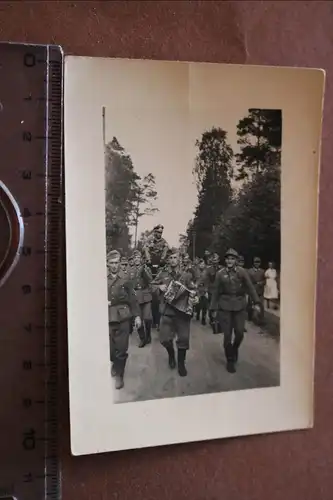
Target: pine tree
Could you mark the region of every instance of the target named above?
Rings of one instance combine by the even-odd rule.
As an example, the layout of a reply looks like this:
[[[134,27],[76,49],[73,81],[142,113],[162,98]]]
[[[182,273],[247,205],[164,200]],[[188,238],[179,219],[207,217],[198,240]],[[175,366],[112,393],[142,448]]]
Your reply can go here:
[[[133,195],[131,200],[132,204],[132,216],[130,224],[135,228],[134,243],[135,247],[137,243],[137,234],[138,226],[140,218],[144,216],[148,216],[152,215],[160,210],[154,206],[154,202],[157,200],[157,196],[155,176],[151,173],[150,173],[142,178],[138,176],[135,181],[133,188]]]
[[[242,180],[250,178],[255,173],[262,172],[272,165],[280,164],[281,158],[281,130],[282,114],[281,110],[249,109],[248,115],[239,121],[237,128],[238,143],[242,152],[236,155],[237,163],[239,167],[238,175],[236,177],[237,180]]]
[[[213,233],[219,221],[221,216],[230,204],[232,197],[232,191],[230,182],[232,174],[232,164],[233,152],[230,146],[227,142],[227,135],[225,131],[220,128],[213,128],[209,131],[204,132],[200,141],[195,142],[198,149],[194,171],[196,179],[198,191],[198,203],[195,211],[193,220],[188,228],[187,233],[190,244],[188,249],[190,254],[194,256],[193,247],[195,243],[195,254],[198,256],[203,256],[205,250],[211,246],[213,239]]]
[[[111,142],[106,145],[105,152],[105,202],[106,209],[105,213],[106,221],[106,238],[107,252],[112,248],[120,249],[123,253],[127,253],[130,245],[129,224],[133,208],[133,195],[135,183],[138,177],[134,170],[131,158],[125,151],[114,136]]]
[[[275,261],[278,268],[280,264],[280,210],[281,198],[280,194],[281,160],[281,112],[277,110],[249,110],[249,114],[238,123],[238,134],[242,139],[241,153],[237,157],[239,166],[238,179],[243,179],[242,187],[226,210],[222,213],[211,247],[222,255],[228,247],[234,248],[245,257],[248,266],[253,257],[257,255],[262,258],[264,266],[271,260]]]

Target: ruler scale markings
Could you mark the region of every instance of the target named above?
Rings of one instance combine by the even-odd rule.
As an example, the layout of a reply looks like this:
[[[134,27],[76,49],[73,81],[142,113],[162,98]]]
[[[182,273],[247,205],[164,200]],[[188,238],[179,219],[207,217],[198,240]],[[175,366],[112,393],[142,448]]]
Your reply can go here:
[[[9,373],[16,366],[21,366],[23,379],[12,379],[10,392],[4,384],[0,386],[3,399],[11,413],[7,424],[8,432],[0,446],[4,458],[0,458],[0,494],[20,500],[42,500],[48,498],[59,500],[60,496],[58,453],[58,416],[57,412],[58,376],[57,366],[58,356],[58,297],[59,277],[58,273],[61,219],[61,200],[62,94],[62,54],[58,47],[1,44],[0,48],[2,65],[6,67],[6,81],[1,81],[0,86],[4,110],[9,110],[8,123],[0,132],[2,157],[9,161],[3,170],[3,180],[16,198],[24,218],[25,233],[24,244],[16,272],[8,282],[7,293],[0,289],[1,298],[5,308],[15,304],[17,310],[12,316],[11,322],[6,321],[0,332],[0,362]],[[11,344],[1,337],[3,331],[11,331]],[[16,147],[8,146],[10,137],[16,137]],[[15,122],[10,120],[10,116],[18,116]],[[45,171],[41,171],[40,165],[45,163]],[[24,122],[24,130],[19,124]]]

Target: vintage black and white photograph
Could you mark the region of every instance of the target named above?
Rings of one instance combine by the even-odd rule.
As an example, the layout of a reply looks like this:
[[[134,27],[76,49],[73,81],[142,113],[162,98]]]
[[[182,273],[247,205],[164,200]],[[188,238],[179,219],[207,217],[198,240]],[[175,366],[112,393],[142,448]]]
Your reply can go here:
[[[125,402],[272,386],[279,385],[280,289],[279,282],[281,258],[280,215],[282,128],[282,112],[278,109],[259,109],[250,107],[227,109],[228,95],[220,95],[218,110],[189,113],[184,117],[185,127],[179,125],[179,109],[167,109],[167,120],[159,107],[148,115],[144,106],[137,106],[135,114],[126,113],[126,128],[118,127],[112,107],[102,107],[101,117],[105,140],[106,218],[110,353],[110,372],[115,382],[117,402]],[[162,103],[172,90],[164,83],[158,97]],[[171,152],[173,147],[190,151],[187,164],[179,151]],[[185,170],[178,176],[176,168],[170,168],[169,162],[174,162]],[[138,87],[137,98],[141,98]]]
[[[66,208],[69,364],[72,446],[75,454],[83,454],[312,426],[313,332],[314,319],[318,167],[323,76],[318,70],[195,63],[68,57],[65,81]],[[132,432],[133,425],[144,431]]]

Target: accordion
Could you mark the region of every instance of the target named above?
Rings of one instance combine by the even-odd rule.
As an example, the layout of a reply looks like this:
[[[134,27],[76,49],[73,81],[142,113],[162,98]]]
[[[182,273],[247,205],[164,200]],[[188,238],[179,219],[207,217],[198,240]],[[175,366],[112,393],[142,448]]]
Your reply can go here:
[[[187,315],[192,316],[194,306],[197,302],[196,292],[187,288],[181,283],[179,281],[171,280],[165,292],[164,297],[165,302],[177,310]]]

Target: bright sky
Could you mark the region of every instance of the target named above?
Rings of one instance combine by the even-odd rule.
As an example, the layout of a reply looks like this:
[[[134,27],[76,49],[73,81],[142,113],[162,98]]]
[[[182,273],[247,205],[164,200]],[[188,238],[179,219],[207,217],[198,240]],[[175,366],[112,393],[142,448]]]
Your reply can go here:
[[[203,132],[213,127],[221,127],[228,132],[228,141],[235,151],[238,151],[236,128],[238,121],[247,114],[248,108],[253,107],[249,99],[244,99],[244,90],[247,82],[236,80],[233,76],[232,67],[207,64],[168,63],[147,61],[111,60],[103,65],[103,72],[99,80],[101,94],[106,108],[106,142],[110,141],[114,135],[131,156],[135,170],[142,177],[151,172],[155,175],[158,195],[156,206],[159,210],[155,215],[142,217],[140,221],[138,234],[147,229],[151,230],[158,222],[165,226],[164,235],[170,245],[178,245],[179,233],[184,233],[188,222],[192,217],[197,201],[197,192],[192,172],[196,151],[194,144]]]

